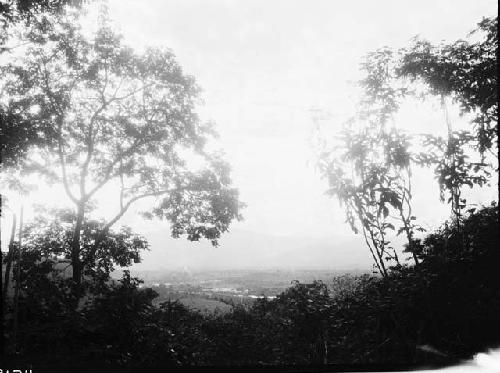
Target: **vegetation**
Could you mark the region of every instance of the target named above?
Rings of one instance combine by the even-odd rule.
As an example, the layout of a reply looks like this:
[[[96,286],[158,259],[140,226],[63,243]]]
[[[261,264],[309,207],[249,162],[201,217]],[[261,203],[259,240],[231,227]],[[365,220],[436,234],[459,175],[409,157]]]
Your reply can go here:
[[[36,173],[50,182],[61,184],[74,209],[71,218],[71,240],[66,239],[65,257],[71,261],[75,294],[83,295],[82,276],[97,261],[108,261],[114,254],[106,240],[115,240],[110,230],[136,201],[154,198],[157,204],[144,215],[170,220],[172,236],[177,237],[184,235],[190,240],[209,239],[214,246],[233,220],[240,219],[238,192],[231,184],[229,165],[217,154],[208,152],[204,146],[213,132],[211,125],[200,121],[195,111],[196,101],[199,90],[192,77],[185,75],[169,50],[149,49],[143,54],[138,54],[122,44],[119,36],[109,28],[104,19],[92,40],[84,35],[74,15],[60,16],[59,23],[48,23],[38,35],[43,40],[27,49],[22,58],[16,58],[1,68],[4,99],[3,112],[16,114],[15,129],[20,122],[34,126],[38,142],[29,144],[30,154],[17,164],[17,171],[24,173]],[[97,194],[107,186],[116,187],[117,212],[105,221],[98,223],[86,220]],[[202,162],[203,168],[196,170],[188,160],[195,157]],[[86,229],[91,229],[91,236],[81,236]],[[21,135],[13,130],[13,137]]]
[[[84,13],[83,0],[42,0],[38,1],[26,0],[7,0],[0,3],[0,56],[5,57],[12,53],[15,53],[27,45],[43,45],[47,40],[44,36],[50,28],[59,23],[59,19],[66,10],[76,11],[78,15]],[[45,128],[42,123],[36,123],[28,121],[22,115],[15,110],[10,110],[1,104],[0,109],[0,133],[2,140],[0,147],[1,161],[4,166],[15,166],[24,160],[29,149],[42,143],[41,132],[46,136],[50,136],[52,132]],[[17,37],[19,33],[23,34],[22,40]]]
[[[153,306],[154,290],[138,288],[139,281],[126,273],[121,281],[103,287],[97,298],[76,311],[68,305],[66,289],[47,277],[46,266],[27,264],[31,255],[26,255],[22,273],[23,288],[31,290],[22,293],[19,336],[21,348],[17,360],[31,362],[36,366],[99,365],[105,364],[127,366],[164,365],[347,364],[424,364],[456,362],[499,342],[500,286],[497,268],[500,257],[498,250],[498,206],[494,204],[470,213],[460,228],[455,224],[445,226],[424,238],[420,265],[392,270],[387,277],[363,276],[345,284],[346,278],[338,279],[334,292],[319,280],[309,284],[296,283],[273,300],[258,299],[249,307],[235,306],[230,312],[213,314],[196,312],[177,302],[166,301],[157,307]],[[463,249],[462,236],[468,244]],[[9,321],[6,330],[9,339]]]
[[[232,304],[230,311],[217,313],[196,312],[176,301],[157,302],[155,290],[139,287],[141,281],[125,270],[122,279],[114,282],[109,275],[115,266],[129,267],[148,246],[146,239],[125,227],[116,230],[115,225],[134,202],[154,196],[157,204],[144,215],[168,219],[173,237],[185,236],[190,240],[208,239],[214,246],[233,220],[240,219],[238,194],[231,182],[228,165],[219,154],[208,153],[206,144],[212,134],[211,125],[201,122],[195,111],[198,89],[192,77],[186,76],[169,50],[151,49],[140,55],[124,45],[104,20],[92,39],[84,35],[72,14],[41,8],[31,15],[18,1],[8,17],[46,19],[52,22],[35,22],[32,35],[39,35],[23,56],[1,67],[3,93],[0,102],[2,130],[8,140],[2,150],[6,168],[14,177],[33,172],[63,187],[72,209],[52,211],[24,227],[21,216],[18,238],[14,225],[5,264],[3,298],[5,360],[35,369],[79,367],[127,367],[197,365],[424,364],[456,362],[500,342],[500,304],[498,204],[467,209],[460,188],[487,183],[492,168],[483,157],[497,146],[496,20],[484,20],[479,26],[486,38],[478,43],[461,42],[437,48],[418,40],[397,59],[389,48],[370,54],[364,66],[366,78],[362,83],[366,94],[359,113],[348,123],[342,137],[343,147],[325,150],[320,167],[329,184],[329,194],[337,196],[346,209],[347,219],[355,233],[361,229],[380,276],[338,277],[331,288],[319,280],[309,284],[295,282],[273,300],[259,299],[250,305]],[[412,93],[403,78],[421,79],[431,94],[451,95],[465,111],[472,111],[474,132],[455,132],[450,128],[447,139],[424,136],[425,153],[416,154],[410,150],[411,138],[390,124],[402,100]],[[443,194],[448,193],[453,219],[425,237],[412,211],[412,169],[417,166],[433,166]],[[103,221],[92,219],[93,199],[105,185],[116,188],[117,214]],[[405,263],[389,240],[392,233],[406,235],[406,251],[411,254],[412,265]],[[473,144],[481,161],[470,161],[466,146]],[[204,163],[201,171],[191,167],[190,156]],[[15,293],[12,297],[10,271],[15,274]]]
[[[430,167],[434,169],[443,201],[450,203],[453,218],[459,225],[467,202],[462,193],[463,186],[483,186],[490,181],[493,170],[498,167],[498,159],[494,150],[498,150],[497,128],[498,124],[497,64],[498,42],[496,33],[498,20],[485,18],[474,32],[482,35],[482,41],[474,43],[459,41],[450,45],[433,46],[428,42],[416,39],[410,47],[399,51],[383,48],[367,55],[361,67],[366,76],[359,82],[364,94],[357,113],[345,123],[339,142],[330,147],[326,145],[320,157],[319,168],[329,185],[328,194],[337,197],[346,212],[347,221],[356,234],[360,229],[373,258],[375,267],[384,278],[388,276],[387,262],[399,267],[404,264],[391,244],[395,236],[404,234],[407,240],[406,251],[412,254],[415,265],[419,265],[419,258],[422,248],[416,235],[424,231],[412,209],[412,178],[415,167]],[[431,99],[436,97],[440,99],[448,135],[446,139],[430,134],[411,136],[404,129],[406,123],[396,123],[396,114],[405,100],[417,97]],[[446,104],[446,96],[459,103],[463,114],[468,113],[473,131],[455,131],[449,119]]]

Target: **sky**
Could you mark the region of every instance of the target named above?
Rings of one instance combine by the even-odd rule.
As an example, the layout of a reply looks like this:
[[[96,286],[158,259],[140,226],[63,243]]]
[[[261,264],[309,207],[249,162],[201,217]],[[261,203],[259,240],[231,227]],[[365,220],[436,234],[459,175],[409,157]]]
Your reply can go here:
[[[134,266],[139,270],[170,268],[206,269],[215,268],[371,268],[371,256],[361,237],[353,234],[345,220],[344,211],[335,200],[325,196],[326,185],[315,168],[315,135],[331,136],[339,129],[344,119],[356,110],[357,92],[354,83],[361,78],[359,66],[364,54],[384,46],[405,47],[416,34],[435,43],[464,38],[484,16],[497,14],[497,1],[484,0],[472,1],[416,1],[250,0],[109,0],[109,15],[127,43],[140,50],[147,46],[162,46],[172,49],[186,74],[193,75],[202,89],[203,105],[199,109],[202,119],[215,121],[220,136],[215,145],[223,149],[231,165],[234,184],[239,188],[241,200],[248,206],[243,210],[244,221],[233,224],[216,249],[206,242],[193,243],[169,238],[169,228],[167,222],[143,221],[132,208],[121,222],[130,225],[150,241],[151,250],[143,255],[143,263]],[[429,169],[417,173],[415,184],[415,213],[424,227],[434,228],[448,217],[449,207],[439,202],[438,187]],[[407,131],[445,133],[444,119],[438,107],[431,103],[411,104],[404,106],[397,120]],[[496,197],[496,187],[470,193],[471,201],[487,203]],[[103,214],[115,207],[117,201],[104,197],[101,203]],[[451,117],[457,126],[466,125],[455,107],[450,107]],[[47,200],[47,190],[38,198]]]

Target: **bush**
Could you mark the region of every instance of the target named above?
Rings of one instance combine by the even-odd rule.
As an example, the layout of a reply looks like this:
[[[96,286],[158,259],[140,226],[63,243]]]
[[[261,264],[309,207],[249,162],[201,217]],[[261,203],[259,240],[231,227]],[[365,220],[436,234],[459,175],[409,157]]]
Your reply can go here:
[[[467,219],[445,225],[422,241],[422,260],[418,266],[394,268],[386,278],[370,276],[346,277],[334,281],[333,292],[320,280],[307,285],[297,282],[274,300],[259,299],[251,307],[235,306],[226,314],[204,314],[190,310],[178,302],[167,301],[155,307],[152,300],[158,295],[150,289],[139,289],[139,280],[131,277],[127,271],[118,283],[101,283],[100,291],[79,310],[72,309],[71,288],[64,280],[51,275],[54,267],[49,261],[41,261],[36,251],[26,254],[22,263],[22,295],[20,302],[18,342],[20,346],[18,360],[49,366],[101,364],[126,366],[314,364],[412,364],[453,363],[500,343],[500,289],[497,204],[471,211]],[[12,322],[7,320],[4,336],[11,336]]]

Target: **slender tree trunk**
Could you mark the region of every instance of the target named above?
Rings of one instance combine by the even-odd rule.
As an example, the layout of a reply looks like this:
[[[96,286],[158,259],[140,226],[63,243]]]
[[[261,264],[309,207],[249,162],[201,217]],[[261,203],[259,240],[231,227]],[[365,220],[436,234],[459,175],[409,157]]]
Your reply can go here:
[[[383,261],[383,254],[378,253],[379,258],[380,262],[384,275],[384,277],[387,277],[387,270]]]
[[[12,222],[12,227],[10,239],[8,247],[8,251],[6,259],[7,260],[3,286],[3,291],[2,291],[4,302],[4,315],[5,313],[5,308],[7,296],[8,287],[10,280],[10,273],[14,255],[14,243],[17,220],[16,215],[14,212]]]
[[[383,260],[383,256],[385,252],[385,248],[386,244],[384,231],[383,230],[378,219],[376,220],[377,226],[377,228],[380,234],[381,240],[381,246],[382,244],[380,259],[382,263],[382,267],[383,267],[385,273],[387,274],[387,272],[385,268],[385,266],[382,261]],[[397,264],[400,265],[399,260],[397,256],[395,249],[394,251],[394,260],[395,258]]]
[[[461,216],[460,199],[461,191],[459,186],[450,188],[451,198],[452,196],[451,205],[452,213],[456,216],[458,230],[460,231]],[[444,95],[441,95],[441,106],[443,111],[448,133],[448,147],[450,147],[453,140],[453,128],[449,116],[445,98]],[[449,160],[451,163],[451,168],[455,169],[456,165],[455,158],[455,152],[452,152]]]
[[[15,212],[13,215],[12,228],[11,235],[8,248],[6,268],[3,286],[2,293],[3,300],[2,305],[2,313],[3,317],[2,320],[5,321],[5,319],[7,308],[7,296],[10,277],[11,268],[15,253],[14,251],[15,249],[14,245],[16,226],[17,220]],[[5,345],[1,352],[6,353]]]
[[[415,265],[418,266],[419,264],[418,258],[416,254],[417,253],[412,252],[412,255],[415,262]]]
[[[407,238],[410,250],[411,250],[412,256],[415,262],[415,266],[418,266],[419,264],[418,258],[415,252],[414,253],[415,247],[415,242],[413,238],[409,228],[406,223],[407,222],[404,222],[406,234],[407,234]]]
[[[71,244],[71,261],[73,272],[72,277],[77,297],[78,298],[80,297],[82,274],[82,264],[80,260],[80,245],[81,231],[83,227],[84,217],[84,205],[81,201],[78,205],[76,221]]]
[[[363,226],[362,225],[363,230],[363,234],[365,239],[365,242],[369,249],[371,253],[376,266],[383,278],[385,275],[375,255],[374,250],[370,244],[368,240],[368,238],[365,227]]]
[[[21,206],[20,214],[19,233],[19,240],[17,261],[16,274],[16,284],[14,298],[13,321],[13,341],[12,345],[14,354],[17,350],[17,340],[18,324],[19,302],[20,279],[21,275],[21,270],[22,248],[22,239],[23,217],[23,206]]]
[[[323,364],[328,364],[328,342],[327,344],[328,338],[328,333],[329,332],[325,331],[323,337],[324,354],[323,357]]]
[[[402,209],[399,209],[400,213],[401,219],[403,223],[405,232],[407,237],[409,248],[412,254],[416,266],[420,265],[419,264],[418,258],[415,252],[414,253],[415,247],[415,242],[413,238],[413,233],[411,230],[405,217],[404,217]]]

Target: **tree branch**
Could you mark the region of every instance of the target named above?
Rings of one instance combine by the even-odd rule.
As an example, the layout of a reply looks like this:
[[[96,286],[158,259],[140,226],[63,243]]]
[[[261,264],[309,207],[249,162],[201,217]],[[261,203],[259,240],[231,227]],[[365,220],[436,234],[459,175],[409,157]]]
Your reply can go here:
[[[44,60],[43,66],[45,71],[41,72],[41,67],[37,67],[42,74],[45,85],[45,92],[49,98],[51,104],[55,112],[59,113],[58,122],[58,155],[62,170],[63,183],[66,193],[72,202],[78,205],[78,201],[71,191],[69,187],[67,176],[65,159],[64,150],[62,140],[62,128],[64,119],[64,113],[58,102],[54,100],[54,96],[49,84],[48,75],[46,64],[47,61]]]
[[[349,204],[350,208],[354,210],[358,215],[358,217],[360,220],[364,238],[367,245],[371,253],[377,267],[382,277],[385,277],[385,270],[383,271],[376,256],[375,257],[374,248],[376,251],[377,247],[373,248],[371,244],[369,243],[365,226],[364,225],[361,213],[356,207],[357,206],[353,206],[352,202],[349,202]],[[370,233],[372,241],[373,241],[373,235],[371,231],[370,232]],[[378,250],[377,252],[377,256],[378,254]]]
[[[141,199],[149,197],[158,196],[172,192],[180,189],[176,188],[177,189],[164,190],[155,192],[147,193],[142,194],[132,198],[121,208],[117,215],[110,220],[103,228],[99,233],[92,248],[89,253],[87,257],[83,262],[83,265],[87,264],[93,259],[98,248],[100,244],[104,239],[106,235],[109,230],[127,211],[133,203]]]
[[[160,196],[174,191],[175,190],[180,190],[178,189],[170,189],[168,190],[164,190],[155,192],[147,193],[133,197],[121,208],[119,213],[112,219],[107,223],[103,229],[103,231],[106,231],[110,229],[112,225],[114,225],[126,212],[133,203],[141,199],[143,199],[149,197]]]
[[[120,209],[123,210],[124,206],[123,202],[124,200],[124,187],[123,168],[123,163],[121,158],[120,161],[120,188],[121,186],[120,193]]]
[[[67,178],[66,166],[64,158],[64,152],[62,142],[62,137],[59,131],[58,142],[58,153],[59,159],[61,166],[62,169],[63,183],[66,193],[72,201],[76,204],[79,202],[70,190]]]
[[[132,91],[125,95],[120,97],[115,97],[109,102],[113,101],[117,101],[122,100],[126,98],[130,97],[139,92],[154,85],[155,84],[154,82],[149,84],[148,84],[141,87]]]
[[[86,196],[86,200],[90,199],[93,195],[115,176],[119,176],[119,173],[113,173],[113,169],[119,162],[123,160],[123,158],[129,155],[139,147],[144,144],[145,140],[144,138],[137,138],[133,144],[129,148],[124,151],[109,164],[102,180],[94,186],[94,187]]]

